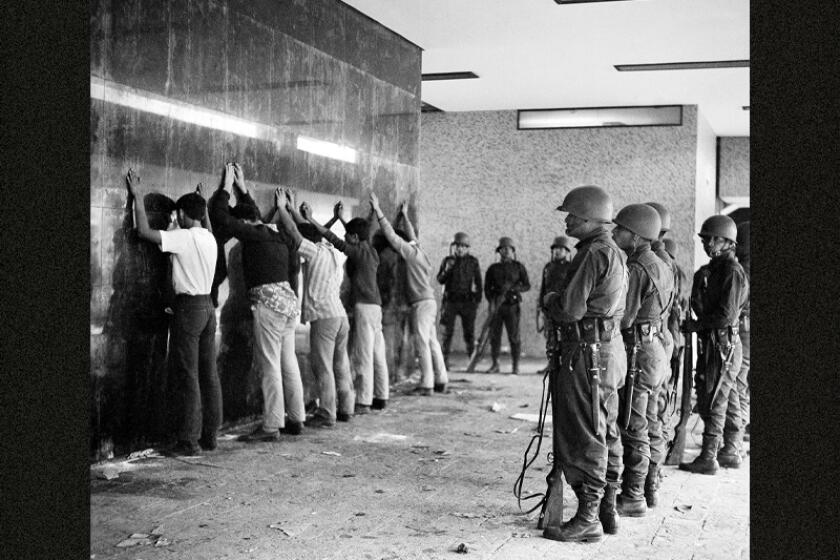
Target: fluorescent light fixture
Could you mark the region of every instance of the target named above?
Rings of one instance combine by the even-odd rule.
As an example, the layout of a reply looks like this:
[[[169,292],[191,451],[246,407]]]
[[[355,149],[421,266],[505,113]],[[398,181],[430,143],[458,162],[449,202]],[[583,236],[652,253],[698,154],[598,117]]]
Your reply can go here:
[[[646,71],[669,70],[711,69],[730,68],[739,68],[744,67],[749,68],[750,64],[750,60],[729,60],[725,61],[705,61],[683,62],[649,63],[651,64],[626,64],[614,65],[614,68],[619,71]]]
[[[421,80],[426,81],[450,80],[471,79],[475,79],[479,77],[471,71],[461,71],[459,72],[427,73],[421,74]]]
[[[620,0],[555,0],[556,3],[561,5],[566,4],[589,3],[607,2],[612,1],[622,1]]]
[[[528,110],[518,110],[517,125],[518,130],[535,129],[612,127],[655,126],[677,126],[682,124],[682,106],[678,105],[664,106],[571,108]]]
[[[173,119],[248,137],[269,140],[277,140],[278,136],[274,128],[256,123],[213,110],[182,102],[98,78],[91,77],[91,98],[101,100]]]
[[[351,163],[355,163],[357,158],[357,153],[355,149],[330,142],[316,139],[304,136],[297,136],[297,148],[303,151]]]

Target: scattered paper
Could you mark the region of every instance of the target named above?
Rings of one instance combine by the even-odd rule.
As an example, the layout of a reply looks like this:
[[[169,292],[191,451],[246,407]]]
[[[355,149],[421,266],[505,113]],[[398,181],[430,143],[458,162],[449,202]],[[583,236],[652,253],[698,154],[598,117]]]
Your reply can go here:
[[[463,518],[480,518],[481,516],[477,514],[469,513],[461,513],[457,512],[455,513],[451,513],[452,516]]]
[[[437,455],[444,456],[448,456],[452,454],[449,451],[445,450],[437,450],[433,452]]]
[[[157,536],[163,535],[163,526],[159,526],[157,527],[151,531],[151,534]]]
[[[322,454],[326,455],[339,457],[342,456],[341,454],[336,452],[330,451],[323,451]]]
[[[539,423],[539,414],[517,413],[510,416],[511,419],[523,420],[536,423]],[[545,423],[548,424],[552,423],[552,415],[546,415],[545,419]]]
[[[271,524],[270,523],[269,528],[276,529],[288,536],[291,537],[294,535],[285,529],[279,524]]]
[[[369,436],[362,436],[356,435],[353,439],[356,441],[362,441],[370,443],[385,443],[390,442],[403,441],[407,439],[407,436],[403,435],[386,433],[379,433]]]
[[[460,543],[455,550],[456,553],[461,553],[463,554],[468,553],[468,548],[466,544],[464,543]]]
[[[165,538],[159,538],[155,544],[155,547],[158,547],[167,546],[171,544],[169,540]]]
[[[505,405],[501,404],[497,402],[495,402],[490,406],[490,410],[493,412],[497,412],[505,408]]]
[[[147,538],[129,538],[122,541],[115,546],[120,547],[129,547],[141,545],[150,545],[151,541]]]
[[[519,533],[515,532],[511,534],[513,538],[530,538],[531,536],[531,534],[527,533]]]
[[[679,511],[680,513],[684,513],[691,510],[692,509],[692,505],[687,505],[682,504],[675,506],[675,510]]]

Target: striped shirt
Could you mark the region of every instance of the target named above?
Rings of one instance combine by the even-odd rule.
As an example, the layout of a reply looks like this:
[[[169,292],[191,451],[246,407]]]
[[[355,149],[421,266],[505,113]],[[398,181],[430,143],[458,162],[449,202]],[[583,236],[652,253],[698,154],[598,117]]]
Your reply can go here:
[[[340,289],[343,277],[343,255],[327,241],[322,241],[316,244],[304,238],[298,249],[299,255],[304,259],[303,272],[304,276],[302,302],[302,311],[301,322],[307,322],[328,318],[345,317],[346,313],[340,299]]]

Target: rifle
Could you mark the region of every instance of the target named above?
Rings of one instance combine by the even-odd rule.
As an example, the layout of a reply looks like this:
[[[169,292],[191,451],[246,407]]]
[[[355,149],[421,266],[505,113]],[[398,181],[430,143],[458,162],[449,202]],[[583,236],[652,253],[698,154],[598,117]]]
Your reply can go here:
[[[488,314],[482,326],[478,341],[470,358],[470,361],[465,371],[471,373],[475,371],[475,368],[489,340],[489,331],[490,327],[497,315],[506,294],[511,288],[513,284],[506,284],[501,291],[499,295],[489,302]]]
[[[631,414],[635,379],[638,372],[638,363],[637,358],[639,347],[635,326],[633,328],[633,336],[634,338],[633,345],[628,348],[628,366],[625,380],[624,391],[623,406],[621,413],[620,426],[625,430],[628,428]]]
[[[691,400],[691,391],[693,375],[693,365],[694,353],[692,332],[686,332],[683,359],[682,392],[680,406],[680,419],[675,427],[673,439],[669,443],[664,465],[680,465],[685,445],[687,424],[692,411]],[[689,324],[691,319],[691,309],[686,309],[684,325]]]

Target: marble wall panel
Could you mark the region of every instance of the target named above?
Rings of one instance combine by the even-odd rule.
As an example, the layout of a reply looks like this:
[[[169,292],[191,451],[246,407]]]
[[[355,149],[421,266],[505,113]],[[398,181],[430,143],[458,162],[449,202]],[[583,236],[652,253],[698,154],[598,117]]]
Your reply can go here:
[[[110,20],[109,33],[107,41],[105,77],[118,83],[129,85],[136,88],[165,95],[168,72],[168,58],[170,23],[169,18],[169,3],[164,3],[153,0],[112,0],[104,21]]]
[[[311,45],[325,53],[343,60],[342,55],[346,50],[347,39],[345,26],[349,19],[352,23],[358,15],[343,9],[336,9],[336,0],[315,0],[307,3],[311,13],[312,29],[312,40]]]
[[[91,287],[96,288],[102,285],[103,280],[101,260],[102,242],[102,217],[103,209],[97,206],[93,206],[90,212],[90,233],[91,237],[90,252],[90,279]]]
[[[274,84],[271,59],[274,30],[249,18],[233,12],[229,16],[229,36],[237,38],[227,42],[228,71],[227,76],[228,106],[230,113],[245,119],[261,123],[272,123],[271,94]]]

